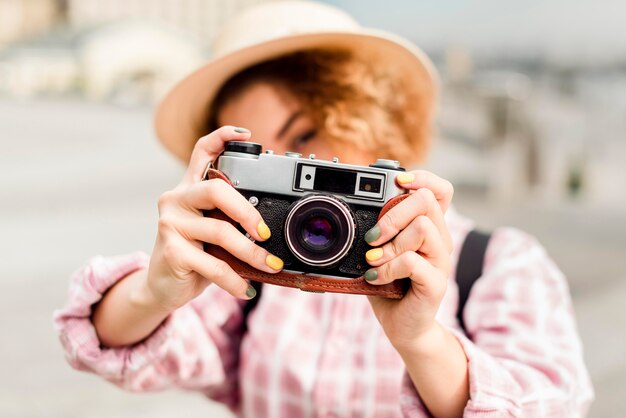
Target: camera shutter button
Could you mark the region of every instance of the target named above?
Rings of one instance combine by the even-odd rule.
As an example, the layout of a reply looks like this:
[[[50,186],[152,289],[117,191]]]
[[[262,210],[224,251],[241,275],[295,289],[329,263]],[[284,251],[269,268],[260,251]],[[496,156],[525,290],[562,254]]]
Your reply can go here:
[[[284,154],[288,157],[297,158],[303,157],[301,153],[288,151]]]

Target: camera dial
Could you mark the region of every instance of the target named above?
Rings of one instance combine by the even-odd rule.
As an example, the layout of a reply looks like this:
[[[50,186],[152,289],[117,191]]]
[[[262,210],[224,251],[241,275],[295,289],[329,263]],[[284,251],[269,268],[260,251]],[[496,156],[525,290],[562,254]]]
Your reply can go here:
[[[388,169],[401,171],[405,171],[405,170],[402,166],[401,168],[399,161],[395,160],[383,159],[376,159],[378,160],[374,163],[369,165],[369,167]]]
[[[224,152],[248,154],[257,156],[261,154],[262,150],[262,145],[257,143],[246,141],[228,141],[225,145]]]

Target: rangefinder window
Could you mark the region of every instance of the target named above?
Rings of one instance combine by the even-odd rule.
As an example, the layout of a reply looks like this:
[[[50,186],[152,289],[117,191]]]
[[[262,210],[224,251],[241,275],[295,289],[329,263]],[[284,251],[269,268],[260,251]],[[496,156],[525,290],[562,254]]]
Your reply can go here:
[[[359,183],[359,190],[361,191],[373,193],[380,193],[381,189],[382,180],[377,178],[365,177],[361,177]]]
[[[385,184],[385,175],[365,172],[359,172],[357,177],[358,187],[355,191],[355,196],[370,199],[376,199],[378,200],[383,199]]]
[[[317,166],[301,165],[297,173],[298,177],[296,182],[302,189],[314,190],[322,192],[345,194],[353,194],[354,192],[357,179],[357,171],[343,170]]]

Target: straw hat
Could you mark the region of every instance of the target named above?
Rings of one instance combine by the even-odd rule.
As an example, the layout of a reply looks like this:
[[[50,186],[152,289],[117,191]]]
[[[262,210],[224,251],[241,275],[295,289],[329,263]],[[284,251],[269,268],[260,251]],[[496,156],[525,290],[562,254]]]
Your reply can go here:
[[[408,88],[423,89],[434,93],[437,76],[432,62],[420,49],[405,39],[384,31],[361,27],[352,17],[337,8],[324,4],[299,0],[286,0],[266,3],[247,9],[226,25],[215,42],[213,59],[184,79],[172,89],[158,107],[155,120],[157,136],[166,148],[184,162],[188,161],[195,142],[206,133],[212,102],[219,89],[228,79],[242,70],[261,62],[292,52],[305,49],[330,47],[347,49],[372,61],[386,65],[403,75]]]

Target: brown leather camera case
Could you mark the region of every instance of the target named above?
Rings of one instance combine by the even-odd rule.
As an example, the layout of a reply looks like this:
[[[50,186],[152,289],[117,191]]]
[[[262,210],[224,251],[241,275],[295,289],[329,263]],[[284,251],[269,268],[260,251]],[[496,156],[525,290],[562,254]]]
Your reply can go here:
[[[327,292],[371,295],[397,299],[402,298],[408,289],[410,279],[401,279],[385,285],[373,285],[367,282],[363,276],[352,279],[339,279],[302,274],[290,273],[282,271],[274,274],[267,273],[256,269],[232,255],[219,246],[211,245],[205,245],[205,250],[229,264],[239,275],[245,279],[271,284],[296,288],[304,291],[317,292]],[[378,220],[390,209],[406,198],[409,194],[405,194],[392,199],[384,206],[379,215]],[[226,176],[218,170],[210,168],[207,174],[208,179],[221,179],[232,185]],[[217,208],[207,213],[211,217],[226,220],[234,224],[237,224]]]

